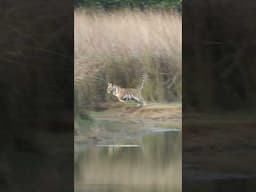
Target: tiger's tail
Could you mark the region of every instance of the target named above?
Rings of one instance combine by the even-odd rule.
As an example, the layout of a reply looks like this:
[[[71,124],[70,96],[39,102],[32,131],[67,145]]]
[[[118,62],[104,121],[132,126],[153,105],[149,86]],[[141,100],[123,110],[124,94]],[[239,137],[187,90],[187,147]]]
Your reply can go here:
[[[146,73],[142,75],[142,79],[141,83],[137,88],[137,89],[142,90],[144,86],[144,84],[148,77],[148,75]]]

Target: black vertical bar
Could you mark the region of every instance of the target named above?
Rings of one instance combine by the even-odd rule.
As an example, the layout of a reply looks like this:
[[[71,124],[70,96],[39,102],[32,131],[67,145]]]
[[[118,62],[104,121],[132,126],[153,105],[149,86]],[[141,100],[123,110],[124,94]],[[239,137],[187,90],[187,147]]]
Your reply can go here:
[[[1,129],[0,184],[0,191],[74,191],[73,166],[73,92],[73,70],[74,66],[73,43],[74,40],[73,35],[74,31],[73,22],[73,1],[66,0],[60,1],[50,0],[46,1],[34,0],[23,1],[7,0],[0,1],[0,54],[1,90],[0,103]]]
[[[242,183],[235,191],[253,191],[253,185],[247,186],[247,180],[255,179],[255,168],[254,163],[256,159],[255,150],[256,128],[255,130],[256,120],[256,56],[255,52],[256,44],[255,34],[256,28],[256,1],[223,0],[183,0],[183,61],[183,191],[188,191],[190,192],[202,190],[207,191],[215,191],[215,183],[225,183],[224,189],[221,184],[219,190],[228,191],[234,191],[235,182],[236,183]]]

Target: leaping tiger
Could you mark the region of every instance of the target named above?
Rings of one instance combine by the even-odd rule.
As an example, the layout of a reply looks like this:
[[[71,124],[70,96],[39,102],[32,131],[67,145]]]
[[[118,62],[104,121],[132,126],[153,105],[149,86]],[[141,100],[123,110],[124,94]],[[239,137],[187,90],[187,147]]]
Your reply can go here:
[[[146,73],[144,76],[143,74],[143,78],[140,85],[136,88],[123,88],[119,86],[109,82],[108,85],[107,89],[107,93],[114,95],[120,102],[132,101],[132,100],[138,103],[138,105],[143,106],[146,104],[145,101],[142,96],[141,92],[144,86],[145,81],[147,77]]]

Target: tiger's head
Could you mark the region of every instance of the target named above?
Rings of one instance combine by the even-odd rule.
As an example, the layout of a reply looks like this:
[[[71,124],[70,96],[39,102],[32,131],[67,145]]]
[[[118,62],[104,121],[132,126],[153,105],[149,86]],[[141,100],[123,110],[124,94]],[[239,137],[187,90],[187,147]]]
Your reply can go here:
[[[108,82],[107,93],[115,95],[117,88],[117,86],[111,83],[109,83]]]

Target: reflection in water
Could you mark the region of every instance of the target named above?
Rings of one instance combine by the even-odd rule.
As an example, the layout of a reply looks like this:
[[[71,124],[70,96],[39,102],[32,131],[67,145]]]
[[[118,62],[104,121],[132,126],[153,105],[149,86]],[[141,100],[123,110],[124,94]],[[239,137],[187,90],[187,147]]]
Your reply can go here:
[[[75,163],[75,177],[76,191],[93,192],[105,192],[109,191],[114,192],[128,192],[132,191],[139,192],[149,192],[153,191],[162,192],[181,192],[181,132],[177,131],[170,131],[168,132],[153,132],[143,137],[143,141],[141,146],[119,147],[115,145],[111,146],[91,147],[76,154]]]

